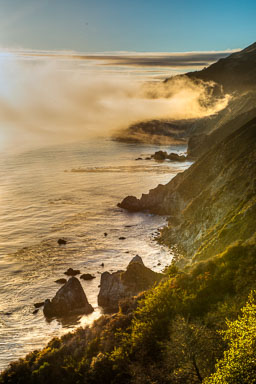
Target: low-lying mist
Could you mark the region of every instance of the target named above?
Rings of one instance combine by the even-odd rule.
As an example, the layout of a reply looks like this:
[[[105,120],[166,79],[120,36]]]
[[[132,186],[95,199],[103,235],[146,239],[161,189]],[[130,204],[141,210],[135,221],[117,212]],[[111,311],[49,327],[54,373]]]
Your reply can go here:
[[[72,68],[67,64],[51,60],[38,61],[29,59],[19,60],[12,58],[1,58],[0,63],[0,139],[9,146],[17,147],[62,143],[99,136],[107,136],[136,122],[153,119],[179,119],[198,118],[213,114],[224,108],[228,104],[229,96],[224,97],[217,102],[209,104],[210,96],[206,86],[202,83],[196,85],[186,77],[181,77],[167,83],[154,82],[146,84],[138,81],[133,77],[121,79],[117,76],[96,72],[86,71],[79,61],[73,64]]]

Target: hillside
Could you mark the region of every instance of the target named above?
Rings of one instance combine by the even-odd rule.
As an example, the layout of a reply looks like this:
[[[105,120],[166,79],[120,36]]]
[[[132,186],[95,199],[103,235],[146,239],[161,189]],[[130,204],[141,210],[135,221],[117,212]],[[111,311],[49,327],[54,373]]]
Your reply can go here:
[[[191,127],[188,133],[189,138],[187,151],[190,158],[197,158],[201,156],[209,150],[213,146],[219,142],[246,123],[256,117],[256,92],[252,91],[247,91],[238,96],[233,96],[226,108],[215,115],[196,121]]]
[[[255,231],[254,223],[256,218],[255,191],[256,185],[256,119],[253,119],[215,146],[182,174],[179,174],[166,185],[160,185],[138,199],[134,197],[128,197],[118,206],[133,211],[143,210],[170,216],[169,225],[162,233],[161,242],[170,245],[177,244],[182,252],[186,260],[208,258],[222,251],[235,241],[245,241],[251,237]]]
[[[231,54],[227,58],[221,59],[217,62],[202,70],[188,73],[187,76],[193,79],[199,79],[205,81],[213,81],[219,84],[223,87],[225,93],[246,91],[250,89],[255,89],[256,85],[256,42],[246,48],[238,52]]]

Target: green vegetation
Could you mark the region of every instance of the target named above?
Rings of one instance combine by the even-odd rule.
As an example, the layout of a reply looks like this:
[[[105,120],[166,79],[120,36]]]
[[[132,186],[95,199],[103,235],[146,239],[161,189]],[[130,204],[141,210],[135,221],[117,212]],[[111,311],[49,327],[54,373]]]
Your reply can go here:
[[[235,244],[222,253],[208,261],[201,262],[182,271],[173,265],[167,269],[165,279],[158,285],[135,299],[129,299],[121,304],[119,312],[112,316],[104,316],[98,320],[92,328],[79,329],[58,339],[53,339],[42,351],[35,351],[12,365],[0,376],[0,383],[16,384],[83,383],[97,384],[118,383],[201,383],[251,383],[256,382],[256,375],[253,371],[253,358],[256,346],[254,332],[256,325],[256,307],[251,294],[249,302],[242,311],[242,315],[235,321],[251,290],[256,289],[256,243],[254,237],[247,245]],[[224,331],[224,341],[218,330]],[[227,327],[226,318],[230,319]],[[239,375],[244,378],[242,382]]]
[[[242,316],[239,316],[238,320],[232,322],[228,321],[228,328],[226,331],[222,332],[224,336],[224,340],[228,342],[228,348],[224,353],[223,359],[219,360],[216,366],[216,372],[203,382],[206,384],[217,384],[219,383],[226,384],[230,383],[235,384],[251,384],[256,382],[256,317],[255,290],[254,295],[251,293],[247,304],[242,310]]]

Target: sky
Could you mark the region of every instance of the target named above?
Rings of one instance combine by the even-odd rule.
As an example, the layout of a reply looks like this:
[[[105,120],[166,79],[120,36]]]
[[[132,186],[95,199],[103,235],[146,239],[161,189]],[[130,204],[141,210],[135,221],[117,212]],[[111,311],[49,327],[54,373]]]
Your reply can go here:
[[[256,0],[239,1],[235,0],[217,0],[213,1],[189,0],[83,0],[0,0],[0,48],[15,48],[50,50],[72,50],[80,52],[105,52],[126,51],[151,52],[221,51],[231,49],[243,48],[256,41]]]

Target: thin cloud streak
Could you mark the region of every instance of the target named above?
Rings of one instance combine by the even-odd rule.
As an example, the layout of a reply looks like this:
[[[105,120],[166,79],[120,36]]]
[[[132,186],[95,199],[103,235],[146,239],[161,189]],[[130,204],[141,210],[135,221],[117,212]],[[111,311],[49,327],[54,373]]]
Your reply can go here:
[[[222,51],[196,52],[176,52],[172,53],[160,52],[123,52],[87,53],[82,53],[70,51],[45,51],[25,50],[20,49],[16,50],[1,50],[4,52],[8,52],[22,58],[35,58],[40,59],[48,58],[64,60],[96,61],[98,65],[108,65],[144,67],[168,67],[172,68],[185,67],[200,67],[207,66],[216,61],[227,56],[231,53],[239,51],[239,49]]]

